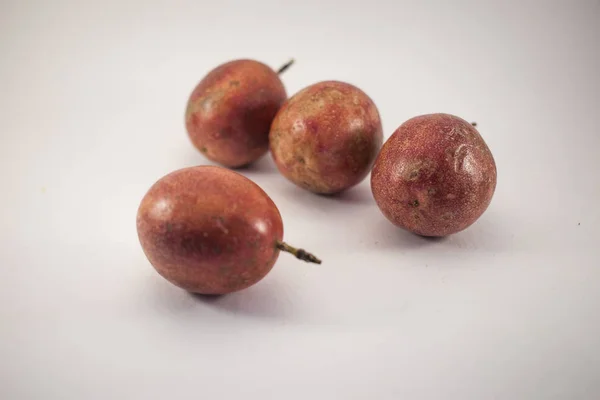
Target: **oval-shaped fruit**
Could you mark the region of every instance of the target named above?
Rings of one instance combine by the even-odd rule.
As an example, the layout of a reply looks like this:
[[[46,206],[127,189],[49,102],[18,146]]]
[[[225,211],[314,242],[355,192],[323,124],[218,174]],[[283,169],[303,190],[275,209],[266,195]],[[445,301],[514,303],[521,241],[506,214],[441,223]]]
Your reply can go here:
[[[272,124],[270,134],[270,147],[273,158],[281,174],[300,187],[316,193],[331,194],[345,190],[361,182],[369,173],[383,140],[382,127],[378,111],[373,101],[360,89],[347,83],[335,81],[325,81],[307,87],[290,98],[278,112]]]
[[[285,89],[277,73],[265,64],[252,60],[236,60],[221,65],[208,73],[194,89],[188,101],[186,113],[186,126],[188,134],[194,146],[209,159],[222,165],[233,168],[241,167],[249,164],[261,157],[268,151],[268,138],[270,125],[276,113],[287,97]]]
[[[217,166],[198,166],[176,170],[158,180],[144,196],[137,213],[137,231],[143,251],[158,273],[172,283],[191,292],[206,294],[223,294],[247,288],[264,278],[273,266],[281,250],[288,251],[306,261],[321,262],[313,256],[301,250],[294,249],[283,242],[283,227],[280,213],[271,199],[257,184],[237,173]]]
[[[394,224],[417,234],[425,236],[444,236],[461,231],[475,222],[489,206],[495,190],[497,172],[494,159],[487,145],[473,125],[458,117],[447,114],[429,114],[413,118],[402,124],[384,144],[374,165],[371,177],[371,187],[376,202],[384,215]]]

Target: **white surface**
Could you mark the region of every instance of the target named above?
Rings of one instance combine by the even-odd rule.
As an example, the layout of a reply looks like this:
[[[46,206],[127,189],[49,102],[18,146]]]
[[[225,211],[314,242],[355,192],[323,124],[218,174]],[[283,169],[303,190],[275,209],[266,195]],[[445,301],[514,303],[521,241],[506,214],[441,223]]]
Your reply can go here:
[[[226,399],[600,399],[600,235],[599,220],[600,2],[594,1],[468,3],[459,1],[433,3],[386,1],[258,1],[236,3],[225,1],[0,1],[0,168],[2,180],[0,247],[0,399],[150,399],[203,398]],[[282,255],[269,277],[251,289],[212,301],[200,300],[172,286],[155,273],[140,250],[135,228],[135,213],[143,194],[155,180],[174,169],[206,162],[189,144],[182,121],[188,93],[207,71],[232,58],[251,57],[277,67],[293,55],[298,63],[283,76],[289,94],[321,79],[342,79],[360,86],[374,99],[381,113],[387,138],[402,121],[421,113],[448,112],[479,123],[479,129],[495,155],[499,171],[497,192],[487,213],[469,230],[442,241],[424,240],[393,228],[381,215],[371,197],[368,180],[338,200],[319,197],[296,188],[278,174],[268,156],[248,173],[277,202],[284,219],[287,240],[321,255],[324,265],[312,266]]]

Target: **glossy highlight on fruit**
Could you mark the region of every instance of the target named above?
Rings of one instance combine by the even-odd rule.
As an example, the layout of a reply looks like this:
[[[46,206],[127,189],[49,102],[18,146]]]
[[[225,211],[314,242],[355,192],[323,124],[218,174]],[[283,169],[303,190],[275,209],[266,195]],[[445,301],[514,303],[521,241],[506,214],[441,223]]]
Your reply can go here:
[[[215,166],[198,166],[181,169],[170,173],[158,180],[143,197],[137,213],[137,232],[143,251],[157,272],[172,283],[188,291],[203,294],[225,294],[246,288],[256,283],[266,276],[273,266],[281,250],[287,251],[306,261],[320,263],[318,259],[303,250],[294,248],[283,242],[283,225],[279,211],[269,196],[256,184],[242,175],[227,169]]]
[[[343,191],[361,182],[369,173],[383,140],[382,127],[378,111],[373,101],[360,89],[350,84],[337,81],[324,81],[310,86],[295,94],[281,107],[272,124],[270,132],[270,147],[273,158],[281,174],[297,185],[312,192],[323,194],[331,194]]]
[[[487,209],[495,191],[497,175],[496,164],[489,148],[475,127],[467,121],[452,115],[439,113],[418,116],[403,123],[384,144],[374,165],[371,177],[371,188],[377,204],[382,212],[392,223],[414,233],[425,236],[444,236],[464,230],[476,221]]]
[[[187,132],[194,146],[209,159],[226,167],[235,168],[245,166],[260,158],[268,151],[268,138],[270,125],[276,113],[287,97],[285,89],[276,71],[264,64],[257,61],[244,59],[231,61],[221,65],[209,72],[200,82],[192,92],[188,101],[185,118]]]

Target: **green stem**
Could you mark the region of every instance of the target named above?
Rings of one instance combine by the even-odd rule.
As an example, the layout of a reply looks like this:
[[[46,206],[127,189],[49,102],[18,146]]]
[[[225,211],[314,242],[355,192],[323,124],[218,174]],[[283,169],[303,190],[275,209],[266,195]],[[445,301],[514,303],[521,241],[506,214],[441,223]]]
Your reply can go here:
[[[292,59],[287,62],[287,63],[282,66],[277,70],[277,74],[281,75],[284,72],[291,66],[294,64],[295,60],[293,59]]]
[[[279,250],[293,254],[297,258],[304,261],[311,263],[321,264],[321,260],[312,254],[307,252],[302,249],[297,249],[291,246],[284,242],[280,242],[278,241],[276,246]]]

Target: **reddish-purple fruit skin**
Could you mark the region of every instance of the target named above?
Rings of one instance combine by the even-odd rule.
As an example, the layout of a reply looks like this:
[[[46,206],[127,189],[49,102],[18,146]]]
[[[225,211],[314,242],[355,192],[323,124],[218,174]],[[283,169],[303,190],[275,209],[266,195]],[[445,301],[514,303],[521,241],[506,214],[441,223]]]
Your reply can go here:
[[[258,282],[268,274],[278,257],[279,251],[276,246],[283,236],[283,227],[280,213],[271,199],[257,184],[237,173],[217,166],[196,166],[175,171],[158,180],[144,196],[137,213],[137,231],[143,251],[157,272],[173,284],[191,292],[203,294],[225,294],[246,288]]]
[[[221,65],[208,73],[194,89],[188,101],[186,113],[186,128],[193,145],[209,159],[226,167],[235,168],[247,165],[264,155],[268,150],[269,128],[275,115],[287,97],[286,91],[277,73],[265,64],[252,60],[236,60]]]
[[[456,116],[438,113],[415,117],[402,124],[384,144],[374,165],[371,177],[371,188],[376,202],[384,215],[394,224],[419,235],[437,237],[449,235],[463,230],[472,224],[484,213],[491,201],[496,187],[497,172],[494,158],[486,143],[472,124]]]
[[[360,89],[347,83],[335,81],[325,81],[310,86],[293,95],[282,107],[277,114],[272,124],[270,134],[270,147],[273,158],[281,174],[297,185],[312,192],[323,194],[331,194],[343,191],[361,182],[368,174],[383,141],[382,127],[378,111],[373,101]]]

